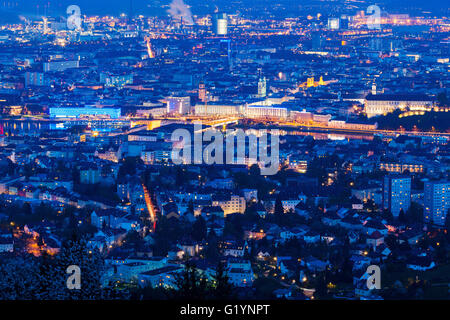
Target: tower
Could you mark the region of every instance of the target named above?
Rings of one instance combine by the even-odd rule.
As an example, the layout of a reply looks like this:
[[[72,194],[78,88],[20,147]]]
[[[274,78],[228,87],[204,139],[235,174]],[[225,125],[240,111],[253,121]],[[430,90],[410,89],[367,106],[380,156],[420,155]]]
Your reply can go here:
[[[262,76],[262,70],[260,69],[258,69],[259,78],[258,81],[258,97],[266,97],[267,91],[266,85],[267,86],[266,82],[266,78]]]
[[[321,50],[323,46],[324,42],[324,38],[323,34],[319,31],[316,31],[312,33],[311,38],[311,46],[312,50]]]
[[[320,76],[319,85],[325,85],[325,83],[323,79],[323,76]]]
[[[376,95],[377,93],[377,87],[375,81],[372,85],[371,93],[372,95]]]
[[[226,58],[226,62],[230,70],[232,69],[232,54],[231,43],[231,39],[221,39],[219,43],[220,54],[225,60]]]
[[[213,33],[220,36],[225,35],[228,33],[228,27],[227,14],[223,13],[216,13],[213,17],[212,26],[213,24]]]
[[[129,13],[128,22],[130,23],[132,21],[133,17],[133,0],[130,0],[129,3]]]
[[[199,86],[198,95],[198,99],[203,102],[206,102],[206,91],[205,84],[202,82],[200,82]]]
[[[48,33],[48,19],[49,18],[45,17],[43,19],[43,33],[44,35]]]

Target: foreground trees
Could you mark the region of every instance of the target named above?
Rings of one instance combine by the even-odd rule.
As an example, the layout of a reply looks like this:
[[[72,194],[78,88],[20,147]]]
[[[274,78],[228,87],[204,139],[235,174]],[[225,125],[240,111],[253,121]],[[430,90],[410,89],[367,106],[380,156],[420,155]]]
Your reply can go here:
[[[126,298],[127,293],[123,291],[118,291],[111,287],[101,285],[101,279],[104,269],[104,262],[98,250],[89,248],[85,240],[81,239],[73,239],[64,243],[59,253],[54,256],[44,255],[40,257],[15,258],[4,261],[0,266],[0,300],[32,300],[36,299],[51,300],[82,300],[103,299]],[[80,277],[80,290],[74,289],[71,290],[67,288],[67,280],[71,275],[66,272],[67,268],[72,265],[78,266],[81,272]]]

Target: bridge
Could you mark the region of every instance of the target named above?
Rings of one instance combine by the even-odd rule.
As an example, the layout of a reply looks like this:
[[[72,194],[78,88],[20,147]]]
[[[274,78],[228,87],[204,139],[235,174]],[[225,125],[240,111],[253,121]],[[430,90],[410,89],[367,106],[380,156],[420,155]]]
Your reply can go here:
[[[221,119],[205,121],[202,123],[205,125],[213,127],[222,127],[226,126],[230,124],[238,124],[239,120],[239,118],[224,118],[226,119]]]

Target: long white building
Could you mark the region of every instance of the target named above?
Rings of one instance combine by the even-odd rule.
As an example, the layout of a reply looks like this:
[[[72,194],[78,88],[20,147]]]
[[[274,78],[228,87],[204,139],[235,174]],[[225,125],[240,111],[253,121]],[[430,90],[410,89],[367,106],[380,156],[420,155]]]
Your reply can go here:
[[[394,111],[398,109],[403,110],[408,109],[412,111],[425,111],[430,110],[433,105],[433,102],[431,98],[425,95],[388,95],[384,94],[380,95],[376,95],[370,94],[365,98],[364,103],[364,108],[368,118],[389,113]]]
[[[210,105],[197,104],[195,107],[195,115],[222,116],[242,116],[248,118],[286,118],[289,116],[289,112],[287,108],[257,105],[226,105],[222,104],[214,105],[216,104]]]
[[[236,105],[214,104],[210,105],[199,104],[195,105],[195,115],[218,116],[238,116],[242,114],[243,114],[244,106],[242,105]]]

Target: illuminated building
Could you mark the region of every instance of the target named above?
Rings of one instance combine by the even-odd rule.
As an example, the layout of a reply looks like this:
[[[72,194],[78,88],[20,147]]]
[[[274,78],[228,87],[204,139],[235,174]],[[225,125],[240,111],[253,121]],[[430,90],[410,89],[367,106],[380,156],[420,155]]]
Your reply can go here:
[[[331,120],[328,122],[328,126],[332,128],[338,128],[356,130],[376,130],[377,128],[377,123],[373,124],[368,124],[358,123],[348,122],[341,120]]]
[[[383,186],[383,208],[389,210],[395,218],[397,217],[402,209],[406,213],[410,206],[411,200],[411,178],[409,177],[394,175],[385,176]]]
[[[323,114],[313,114],[313,121],[319,123],[328,124],[331,119],[332,116],[329,114],[321,115]]]
[[[328,29],[337,30],[340,28],[340,19],[338,18],[328,18]]]
[[[121,108],[103,107],[50,107],[49,112],[50,118],[73,118],[92,117],[96,117],[100,116],[107,117],[114,119],[120,118],[121,114]]]
[[[259,78],[258,83],[258,97],[262,98],[266,97],[267,88],[266,79],[265,77],[261,77],[263,78]]]
[[[414,164],[394,163],[380,163],[379,166],[380,170],[384,170],[390,172],[398,173],[402,173],[407,170],[410,172],[414,173],[423,172],[424,167],[423,164]]]
[[[45,86],[44,73],[38,72],[26,72],[25,77],[25,85],[26,87],[33,86]]]
[[[167,113],[170,114],[186,114],[190,113],[190,107],[191,109],[190,101],[190,97],[168,97],[167,99],[166,97],[167,105]]]
[[[140,157],[142,161],[146,164],[163,163],[168,163],[171,158],[171,150],[169,149],[160,149],[158,150],[146,150],[141,152]]]
[[[206,115],[229,116],[237,116],[243,113],[244,106],[242,105],[238,105],[208,104],[207,106],[203,104],[197,104],[195,107],[195,114],[198,115]]]
[[[238,213],[244,214],[246,207],[246,202],[244,197],[241,197],[236,195],[232,195],[227,197],[222,197],[218,196],[214,198],[213,197],[212,206],[217,206],[221,207],[224,212],[225,217],[227,214]]]
[[[444,226],[446,217],[450,208],[450,181],[426,181],[424,188],[424,217],[426,222],[429,222],[434,224]]]
[[[198,99],[203,102],[207,101],[206,100],[206,90],[205,85],[204,83],[200,83],[199,86],[198,95]]]
[[[288,110],[285,108],[270,107],[260,106],[247,106],[245,109],[245,116],[248,118],[262,118],[266,117],[273,118],[287,118],[288,116]]]
[[[153,142],[157,141],[157,135],[154,133],[150,131],[142,131],[138,132],[131,134],[128,135],[128,141],[132,141],[149,142]]]
[[[365,98],[364,105],[366,114],[369,118],[374,116],[386,114],[398,109],[402,110],[407,109],[414,111],[426,111],[430,109],[433,105],[433,101],[428,96],[422,95],[376,95],[370,94]]]
[[[136,109],[136,115],[139,117],[147,117],[145,118],[162,116],[166,113],[167,109],[165,106],[153,105],[148,104],[144,103],[142,108]]]
[[[60,72],[64,71],[68,69],[77,68],[79,68],[79,60],[63,60],[59,61],[51,61],[44,63],[44,72]]]
[[[300,111],[291,111],[291,117],[297,122],[304,123],[308,123],[313,121],[313,114],[309,112],[304,111],[298,112]]]
[[[132,84],[133,82],[133,76],[132,74],[120,75],[111,75],[107,73],[101,73],[100,76],[100,82],[104,84],[105,84],[106,87],[122,87],[128,84]]]
[[[174,284],[176,281],[176,274],[182,272],[183,270],[182,268],[176,265],[170,265],[157,269],[139,273],[137,281],[140,286],[145,287],[149,286],[156,287],[160,287],[171,288],[175,286]]]
[[[226,35],[228,31],[228,26],[227,15],[224,13],[218,13],[213,16],[213,30],[214,34],[219,35]]]
[[[99,182],[100,180],[100,173],[99,169],[95,166],[94,165],[91,165],[80,168],[80,183],[85,184],[95,184]]]

